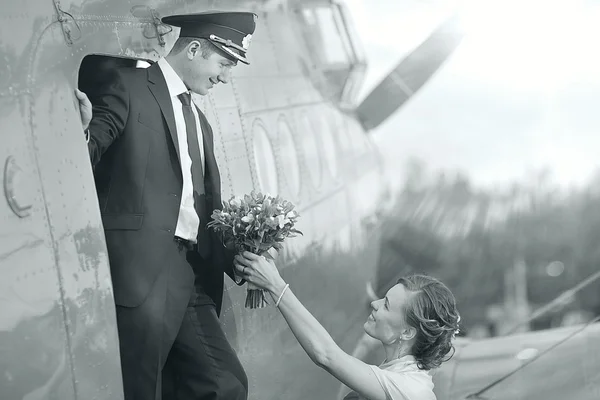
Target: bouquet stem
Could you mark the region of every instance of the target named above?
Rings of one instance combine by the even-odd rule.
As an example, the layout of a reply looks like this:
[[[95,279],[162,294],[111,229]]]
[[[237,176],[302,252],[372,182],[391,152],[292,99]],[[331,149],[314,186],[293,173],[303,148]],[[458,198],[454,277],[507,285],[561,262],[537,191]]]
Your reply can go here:
[[[245,303],[245,308],[255,309],[258,308],[264,308],[268,305],[265,291],[248,282],[247,295]]]

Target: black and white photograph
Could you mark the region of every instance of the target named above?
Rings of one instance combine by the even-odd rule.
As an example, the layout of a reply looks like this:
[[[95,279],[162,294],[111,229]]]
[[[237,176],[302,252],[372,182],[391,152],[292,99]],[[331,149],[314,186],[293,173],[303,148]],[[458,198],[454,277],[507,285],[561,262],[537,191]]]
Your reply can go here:
[[[600,0],[0,0],[0,400],[600,400],[600,158]]]

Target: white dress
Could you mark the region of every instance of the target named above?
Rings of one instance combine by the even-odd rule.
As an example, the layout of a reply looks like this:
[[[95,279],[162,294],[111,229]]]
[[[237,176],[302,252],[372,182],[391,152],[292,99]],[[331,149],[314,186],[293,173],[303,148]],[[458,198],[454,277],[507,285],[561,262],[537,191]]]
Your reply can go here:
[[[417,362],[413,356],[404,356],[404,357],[384,363],[379,366],[369,366],[374,373],[385,392],[388,400],[437,400],[433,390],[434,385],[431,376],[427,371],[421,370],[417,367]],[[351,391],[343,400],[363,400],[365,398]]]

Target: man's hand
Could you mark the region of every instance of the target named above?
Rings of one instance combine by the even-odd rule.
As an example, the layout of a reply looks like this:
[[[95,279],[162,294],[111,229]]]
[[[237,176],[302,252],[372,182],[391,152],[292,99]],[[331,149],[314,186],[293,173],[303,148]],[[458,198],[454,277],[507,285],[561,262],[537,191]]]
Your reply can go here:
[[[80,116],[84,132],[87,129],[92,118],[92,105],[86,94],[82,92],[78,89],[75,89],[75,95],[79,102],[79,106]]]

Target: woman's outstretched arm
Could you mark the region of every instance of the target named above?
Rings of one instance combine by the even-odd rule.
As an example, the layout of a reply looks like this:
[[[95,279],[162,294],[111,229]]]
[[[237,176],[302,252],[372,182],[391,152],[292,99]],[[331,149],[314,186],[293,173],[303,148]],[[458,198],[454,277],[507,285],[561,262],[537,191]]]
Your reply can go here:
[[[365,363],[347,354],[338,346],[325,329],[316,319],[302,304],[294,294],[289,286],[280,298],[279,309],[298,341],[313,362],[327,371],[343,383],[358,393],[371,400],[386,400],[386,394],[370,367]],[[275,303],[278,299],[287,285],[279,274],[274,262],[245,251],[242,256],[236,256],[236,267],[245,279],[270,292]]]

